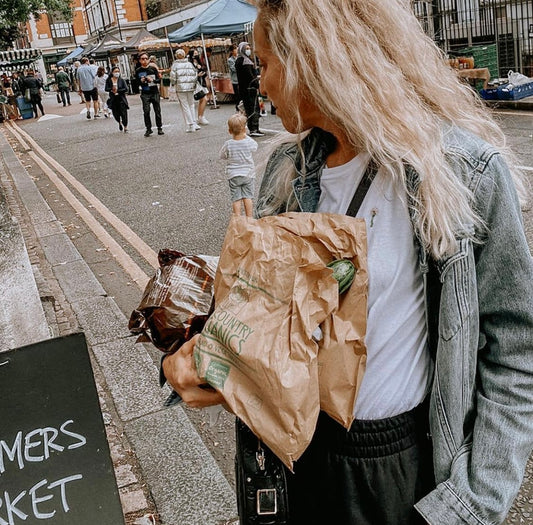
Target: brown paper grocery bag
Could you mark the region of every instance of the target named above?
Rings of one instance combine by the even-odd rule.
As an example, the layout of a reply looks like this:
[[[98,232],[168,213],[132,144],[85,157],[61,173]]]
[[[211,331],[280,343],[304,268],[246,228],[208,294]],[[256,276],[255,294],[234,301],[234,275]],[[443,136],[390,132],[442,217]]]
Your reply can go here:
[[[205,326],[195,348],[195,357],[199,375],[223,394],[229,406],[278,456],[290,469],[312,439],[320,407],[345,424],[350,420],[357,391],[364,368],[364,333],[366,326],[366,240],[363,222],[346,216],[327,214],[290,213],[256,220],[233,215],[226,235],[215,280],[215,309]],[[333,259],[350,258],[357,268],[355,285],[339,301],[338,284],[326,264]],[[311,337],[318,325],[323,327],[324,337],[319,346]]]

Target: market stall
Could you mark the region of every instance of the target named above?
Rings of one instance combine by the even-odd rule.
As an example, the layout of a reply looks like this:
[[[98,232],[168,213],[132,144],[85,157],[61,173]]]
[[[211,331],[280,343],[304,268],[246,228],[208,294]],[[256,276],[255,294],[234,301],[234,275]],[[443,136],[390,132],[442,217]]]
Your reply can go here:
[[[253,23],[257,15],[257,9],[243,0],[217,0],[204,11],[181,28],[169,34],[168,38],[171,43],[183,43],[199,38],[205,54],[206,45],[206,38],[221,35],[227,36],[239,34],[245,34],[251,32]],[[233,93],[230,80],[228,74],[210,70],[208,62],[208,74],[212,79],[211,88],[213,92],[213,98],[215,101],[215,89],[223,93]]]
[[[72,51],[64,57],[59,61],[57,63],[58,66],[65,66],[71,64],[81,56],[85,48],[82,46],[78,46],[77,48]]]
[[[5,71],[14,71],[24,69],[41,58],[42,54],[41,49],[30,48],[25,49],[17,49],[6,51],[0,51],[0,70]]]

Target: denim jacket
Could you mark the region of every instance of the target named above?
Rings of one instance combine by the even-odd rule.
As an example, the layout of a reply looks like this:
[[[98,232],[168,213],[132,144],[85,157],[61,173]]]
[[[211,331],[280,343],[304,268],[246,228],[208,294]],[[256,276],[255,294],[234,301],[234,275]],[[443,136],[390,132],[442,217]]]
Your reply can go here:
[[[508,168],[497,150],[472,134],[451,126],[446,135],[446,155],[455,172],[473,192],[475,209],[488,226],[481,243],[476,243],[466,236],[459,239],[456,253],[435,262],[420,248],[419,261],[425,284],[429,344],[435,363],[430,405],[430,420],[436,488],[415,505],[430,525],[493,525],[502,523],[520,487],[526,464],[533,445],[533,264],[524,233],[520,208]],[[265,189],[275,166],[285,156],[293,160],[298,176],[293,180],[293,192],[300,211],[315,212],[320,195],[320,176],[327,156],[334,144],[332,136],[316,128],[304,140],[302,145],[306,162],[305,179],[302,175],[300,149],[293,144],[280,146],[269,159],[258,199],[266,198]],[[418,183],[417,173],[407,168],[407,180],[415,191]],[[415,235],[417,211],[415,202],[409,204]]]

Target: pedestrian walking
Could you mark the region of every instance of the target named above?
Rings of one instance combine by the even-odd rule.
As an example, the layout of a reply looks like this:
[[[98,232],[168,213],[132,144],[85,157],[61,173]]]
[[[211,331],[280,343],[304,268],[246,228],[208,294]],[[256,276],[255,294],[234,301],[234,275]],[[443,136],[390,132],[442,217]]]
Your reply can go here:
[[[63,66],[59,66],[58,71],[56,75],[56,81],[59,93],[63,106],[71,105],[70,98],[70,92],[71,84],[69,76],[64,70]]]
[[[80,97],[80,104],[85,104],[85,100],[81,89],[77,73],[80,66],[81,66],[81,62],[79,61],[75,61],[71,72],[72,76],[72,83],[74,91],[76,91]]]
[[[368,298],[365,339],[366,365],[353,410],[354,421],[348,430],[324,412],[320,412],[312,442],[294,465],[294,473],[283,468],[291,525],[419,525],[459,525],[502,524],[517,493],[533,446],[533,263],[524,232],[519,197],[525,195],[521,173],[497,123],[442,59],[442,53],[424,33],[409,4],[403,0],[257,0],[258,13],[254,28],[255,50],[262,65],[261,90],[274,104],[289,136],[275,146],[264,171],[256,207],[257,217],[293,212],[353,214],[366,223]],[[163,370],[171,385],[187,403],[200,407],[223,402],[222,394],[200,388],[201,379],[194,375],[193,339],[163,361]],[[276,514],[275,506],[286,493],[264,485],[245,494],[239,489],[240,523],[259,522],[255,507]],[[237,434],[240,443],[247,429],[239,424]],[[252,497],[254,504],[248,507],[249,521],[243,503]],[[242,481],[253,488],[254,479]]]
[[[42,80],[36,77],[34,70],[30,69],[27,73],[23,80],[25,89],[29,90],[30,97],[30,101],[32,105],[33,110],[34,118],[38,118],[38,112],[37,107],[41,111],[41,115],[45,115],[42,103],[41,90],[43,89],[43,85]]]
[[[128,132],[128,114],[129,106],[126,95],[128,88],[125,81],[121,76],[119,67],[115,66],[106,80],[105,90],[109,95],[109,103],[113,116],[118,123],[119,131]]]
[[[109,97],[108,93],[106,91],[106,84],[108,77],[103,66],[99,66],[96,73],[94,84],[94,86],[97,90],[99,102],[99,115],[103,113],[105,118],[109,118],[110,112],[106,102]]]
[[[98,111],[99,107],[98,100],[98,92],[95,84],[96,70],[89,63],[89,59],[83,56],[80,67],[77,70],[77,76],[80,88],[84,98],[86,107],[86,118],[90,120],[91,118],[91,100],[93,105],[94,118],[98,118]]]
[[[248,217],[253,217],[253,204],[255,169],[253,157],[253,152],[257,151],[258,146],[256,141],[246,135],[246,126],[247,120],[245,116],[237,112],[228,119],[228,132],[232,135],[232,139],[226,141],[220,152],[220,158],[226,159],[226,173],[230,189],[233,213],[239,215],[243,212]]]
[[[205,87],[205,77],[206,73],[200,61],[198,52],[196,48],[189,49],[188,58],[193,65],[197,71],[198,77],[198,82],[201,87]],[[201,97],[197,99],[198,104],[197,109],[197,115],[196,122],[201,125],[208,125],[209,122],[204,115],[205,109],[207,104],[207,100],[205,92],[199,92],[199,97]]]
[[[195,114],[195,107],[193,95],[197,84],[197,70],[187,58],[185,51],[182,49],[177,49],[175,56],[176,60],[172,63],[170,74],[170,80],[175,89],[176,94],[186,126],[186,132],[191,133],[201,128],[196,124]]]
[[[152,128],[152,123],[150,113],[150,106],[153,106],[158,135],[163,135],[160,99],[160,95],[158,85],[161,79],[158,70],[153,67],[148,65],[149,57],[147,53],[143,52],[139,55],[140,65],[135,71],[135,76],[139,83],[141,90],[141,99],[143,108],[144,120],[146,130],[144,136],[148,137],[153,133]]]
[[[248,129],[251,137],[259,137],[265,135],[259,129],[259,109],[257,97],[259,85],[257,71],[254,63],[250,58],[252,53],[250,45],[246,42],[241,42],[238,47],[238,57],[235,62],[235,66],[237,74],[239,87],[239,93],[243,101],[245,111],[248,121]]]

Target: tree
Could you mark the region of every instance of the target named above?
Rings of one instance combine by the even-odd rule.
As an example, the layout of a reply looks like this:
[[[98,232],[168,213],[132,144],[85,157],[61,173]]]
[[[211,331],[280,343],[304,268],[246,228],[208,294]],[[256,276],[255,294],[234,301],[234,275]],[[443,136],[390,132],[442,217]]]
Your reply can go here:
[[[12,46],[13,41],[17,39],[20,35],[20,32],[18,26],[13,26],[9,27],[0,27],[0,49],[7,49]]]
[[[38,19],[44,11],[56,13],[69,22],[72,20],[72,13],[71,0],[0,0],[0,28],[12,28],[18,23],[22,23],[28,21],[31,16]]]

